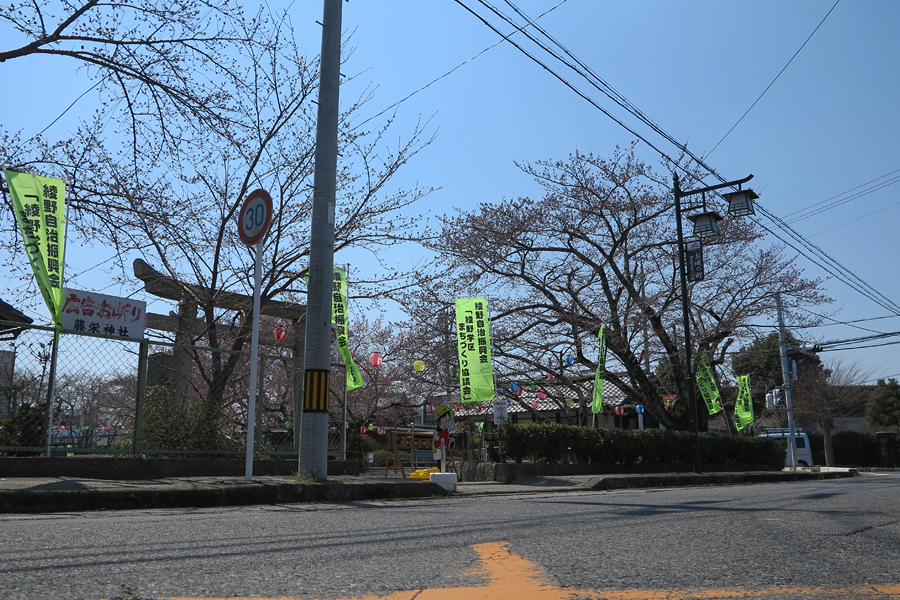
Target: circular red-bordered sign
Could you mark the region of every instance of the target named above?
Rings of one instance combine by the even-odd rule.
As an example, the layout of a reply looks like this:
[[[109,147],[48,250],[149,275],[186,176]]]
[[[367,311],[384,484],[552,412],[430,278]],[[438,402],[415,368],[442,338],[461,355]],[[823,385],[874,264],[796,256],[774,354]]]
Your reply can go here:
[[[254,245],[265,236],[272,221],[273,207],[271,196],[264,190],[258,189],[251,192],[244,201],[238,216],[238,223],[239,235],[242,242],[248,245]]]

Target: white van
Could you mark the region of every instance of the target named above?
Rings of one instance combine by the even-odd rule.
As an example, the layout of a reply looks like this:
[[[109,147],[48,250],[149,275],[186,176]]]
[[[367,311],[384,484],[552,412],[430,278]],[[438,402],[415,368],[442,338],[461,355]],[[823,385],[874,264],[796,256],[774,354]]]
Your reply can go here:
[[[808,435],[799,429],[794,431],[796,465],[806,467],[813,466],[813,460]],[[789,429],[786,428],[765,429],[757,436],[783,439],[789,443]],[[790,448],[786,450],[785,467],[791,467],[790,454]]]

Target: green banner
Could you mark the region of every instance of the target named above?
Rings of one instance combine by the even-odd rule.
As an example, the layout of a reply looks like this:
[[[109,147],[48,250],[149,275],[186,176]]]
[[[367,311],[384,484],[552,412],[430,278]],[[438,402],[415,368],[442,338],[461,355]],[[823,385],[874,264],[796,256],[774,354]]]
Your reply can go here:
[[[593,397],[592,408],[592,412],[596,414],[602,412],[602,406],[603,388],[605,373],[606,347],[605,330],[605,325],[601,325],[598,335],[599,342],[598,365],[595,374]]]
[[[709,415],[714,415],[721,411],[722,407],[719,401],[719,391],[715,382],[711,369],[708,364],[705,357],[701,356],[696,365],[696,381],[700,392],[706,404]]]
[[[359,388],[364,385],[363,379],[352,357],[348,344],[347,327],[348,323],[347,300],[347,281],[346,272],[343,267],[335,267],[333,277],[333,288],[332,295],[333,299],[332,314],[332,319],[336,326],[336,343],[345,365],[346,373],[346,390],[351,391]]]
[[[62,330],[61,313],[65,240],[65,183],[61,180],[6,170],[4,174],[11,196],[14,210],[26,251],[40,290],[58,330]]]
[[[749,375],[737,376],[738,390],[738,394],[735,406],[735,422],[737,430],[740,431],[744,428],[754,423],[754,418],[749,380]]]
[[[456,299],[456,315],[458,354],[460,371],[460,394],[462,402],[492,401],[495,394],[491,356],[488,311],[486,299],[482,298]]]

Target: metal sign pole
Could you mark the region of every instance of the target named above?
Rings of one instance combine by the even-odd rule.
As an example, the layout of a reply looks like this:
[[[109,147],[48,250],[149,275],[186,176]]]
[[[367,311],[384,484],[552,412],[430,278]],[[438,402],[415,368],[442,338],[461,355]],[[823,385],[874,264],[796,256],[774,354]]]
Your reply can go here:
[[[256,405],[258,370],[259,331],[261,303],[261,278],[264,237],[256,243],[253,303],[253,318],[251,340],[250,372],[246,445],[245,480],[252,480],[256,416]]]

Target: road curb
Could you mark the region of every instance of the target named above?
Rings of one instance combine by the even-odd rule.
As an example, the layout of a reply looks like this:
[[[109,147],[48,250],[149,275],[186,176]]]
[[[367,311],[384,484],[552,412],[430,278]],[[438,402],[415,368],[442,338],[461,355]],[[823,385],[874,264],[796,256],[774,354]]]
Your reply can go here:
[[[402,498],[419,498],[449,495],[447,491],[439,485],[428,482],[408,481],[345,483],[341,482],[261,484],[252,483],[233,485],[184,487],[176,485],[164,488],[154,487],[138,489],[29,490],[0,490],[0,513],[19,514],[172,508],[202,508],[256,505],[363,501]]]
[[[730,472],[725,473],[648,475],[633,477],[599,477],[595,482],[588,486],[590,490],[600,491],[617,489],[711,485],[727,484],[768,483],[796,481],[810,481],[853,477],[859,474],[853,471],[819,473],[805,472],[783,472],[738,473]]]

